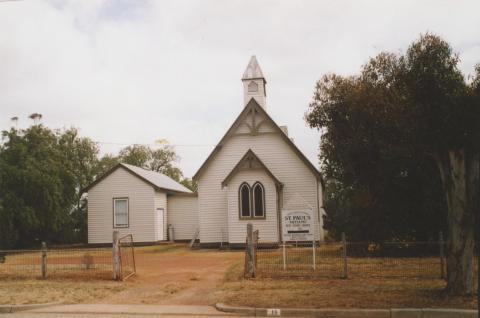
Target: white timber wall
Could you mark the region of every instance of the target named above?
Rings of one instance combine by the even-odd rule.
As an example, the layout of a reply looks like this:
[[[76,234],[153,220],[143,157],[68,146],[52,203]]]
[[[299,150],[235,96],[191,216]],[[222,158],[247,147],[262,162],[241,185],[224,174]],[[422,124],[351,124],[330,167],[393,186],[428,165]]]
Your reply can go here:
[[[222,229],[227,229],[227,195],[221,188],[221,182],[248,150],[252,149],[260,159],[284,185],[283,194],[283,202],[288,202],[296,193],[300,194],[305,201],[314,208],[314,212],[318,213],[319,205],[318,194],[318,187],[316,177],[306,165],[282,138],[279,133],[272,133],[267,131],[269,127],[265,125],[262,129],[265,133],[254,136],[242,134],[232,136],[222,147],[200,176],[198,182],[200,239],[202,243],[221,242]],[[321,233],[317,233],[317,240]]]
[[[168,218],[167,203],[167,196],[165,192],[159,191],[155,191],[154,202],[154,208],[153,212],[155,215],[156,222],[155,223],[156,240],[158,241],[163,240],[167,240],[167,234],[168,236],[167,228],[168,224],[167,223]],[[158,222],[157,218],[158,218],[157,208],[161,208],[164,210],[163,221],[163,237],[159,237],[159,232],[157,228]]]
[[[120,167],[88,191],[88,243],[92,244],[99,243],[112,243],[112,234],[113,230],[118,230],[121,236],[128,234],[133,234],[134,242],[152,242],[156,240],[154,223],[154,189],[149,185],[135,176],[128,172],[124,168]],[[113,228],[113,198],[129,197],[129,228]]]
[[[191,240],[198,228],[198,200],[197,196],[175,195],[168,196],[168,206],[169,212],[168,219],[168,223],[173,225],[174,229],[174,236],[175,240]]]
[[[275,184],[271,178],[263,169],[240,170],[230,181],[228,185],[228,225],[229,243],[245,243],[247,227],[247,223],[252,223],[255,230],[259,230],[260,243],[279,243],[278,222],[277,197]],[[240,219],[239,208],[239,199],[238,195],[240,186],[243,182],[247,182],[252,187],[257,181],[263,184],[265,191],[265,206],[266,210],[265,219]]]

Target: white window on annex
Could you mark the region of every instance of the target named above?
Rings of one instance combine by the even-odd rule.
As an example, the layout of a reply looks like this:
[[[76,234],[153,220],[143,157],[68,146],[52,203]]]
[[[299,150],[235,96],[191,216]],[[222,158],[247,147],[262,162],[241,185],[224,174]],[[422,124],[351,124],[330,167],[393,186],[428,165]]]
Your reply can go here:
[[[124,228],[129,227],[129,203],[128,198],[114,198],[114,227],[119,228]]]

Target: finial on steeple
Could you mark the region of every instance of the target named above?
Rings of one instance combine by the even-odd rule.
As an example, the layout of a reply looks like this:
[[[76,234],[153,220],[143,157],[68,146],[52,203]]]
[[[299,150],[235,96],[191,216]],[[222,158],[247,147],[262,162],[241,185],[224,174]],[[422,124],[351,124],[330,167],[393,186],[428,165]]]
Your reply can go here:
[[[261,107],[266,108],[266,91],[265,87],[266,85],[266,81],[264,77],[255,55],[254,54],[251,58],[243,75],[242,80],[244,87],[244,106],[247,105],[251,98],[254,98]]]

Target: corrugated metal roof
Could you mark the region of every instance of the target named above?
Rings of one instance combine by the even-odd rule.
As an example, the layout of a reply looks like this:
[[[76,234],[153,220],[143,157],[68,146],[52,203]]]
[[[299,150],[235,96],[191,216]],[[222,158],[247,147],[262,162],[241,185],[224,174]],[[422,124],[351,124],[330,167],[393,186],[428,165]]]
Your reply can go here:
[[[191,193],[193,192],[176,181],[165,175],[155,171],[147,170],[143,168],[128,164],[121,163],[122,166],[149,182],[153,185],[159,188],[180,192],[187,193]]]

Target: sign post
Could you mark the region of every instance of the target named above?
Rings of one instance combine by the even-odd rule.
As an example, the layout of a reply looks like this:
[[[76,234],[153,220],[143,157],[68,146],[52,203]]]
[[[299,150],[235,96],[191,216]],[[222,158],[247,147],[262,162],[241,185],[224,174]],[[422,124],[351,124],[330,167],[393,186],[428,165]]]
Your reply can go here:
[[[313,211],[308,209],[303,209],[301,210],[282,210],[282,230],[283,252],[283,263],[284,271],[286,268],[286,254],[285,245],[287,241],[303,242],[310,241],[312,242],[312,267],[314,271],[316,267],[315,252],[315,240],[314,229],[315,231],[314,215]]]

